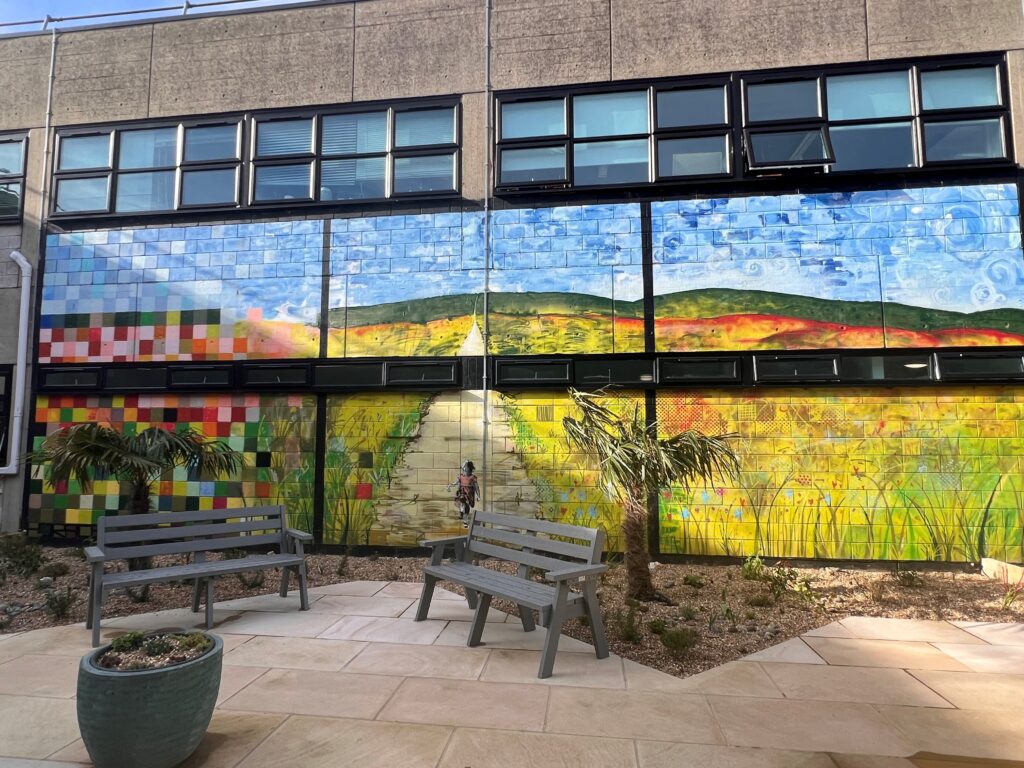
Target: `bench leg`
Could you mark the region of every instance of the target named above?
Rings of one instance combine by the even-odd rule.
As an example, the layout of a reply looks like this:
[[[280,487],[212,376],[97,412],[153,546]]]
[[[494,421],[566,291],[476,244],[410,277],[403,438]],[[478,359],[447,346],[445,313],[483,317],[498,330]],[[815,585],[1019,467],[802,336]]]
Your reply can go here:
[[[540,662],[538,677],[544,679],[551,676],[556,655],[565,608],[568,599],[569,587],[568,582],[562,581],[558,583],[554,602],[551,609],[547,627],[547,633]]]
[[[468,606],[471,609],[476,609],[478,596],[476,592],[466,586],[465,591],[465,595]]]
[[[423,587],[421,593],[421,597],[417,609],[414,621],[422,621],[426,619],[428,614],[435,586],[438,580],[436,577],[425,574]]]
[[[100,643],[100,635],[101,615],[103,594],[102,585],[99,580],[96,580],[95,585],[91,591],[90,600],[90,612],[92,616],[92,647],[98,647]]]
[[[201,579],[196,579],[193,586],[192,609],[192,613],[198,613],[200,608],[201,590]]]
[[[585,611],[592,631],[597,658],[602,659],[608,657],[609,651],[595,585],[591,579],[587,579],[583,590]]]
[[[523,628],[525,632],[530,632],[535,630],[536,626],[534,621],[532,609],[526,607],[522,605],[517,605],[519,612]]]
[[[486,593],[480,593],[476,610],[470,629],[467,646],[474,647],[480,645],[482,634],[491,600],[491,595]]]
[[[91,630],[94,616],[93,611],[93,597],[94,591],[98,586],[102,579],[103,567],[102,563],[93,564],[89,582],[89,592],[87,609],[86,628]]]
[[[214,593],[213,584],[213,578],[211,577],[206,579],[205,591],[206,593],[206,608],[205,615],[206,629],[212,629],[213,625],[213,597]]]
[[[307,587],[307,575],[305,562],[304,559],[298,570],[298,577],[300,592],[300,611],[309,611],[309,603]]]
[[[281,574],[279,594],[280,597],[287,597],[289,587],[290,575],[290,568],[284,567]]]

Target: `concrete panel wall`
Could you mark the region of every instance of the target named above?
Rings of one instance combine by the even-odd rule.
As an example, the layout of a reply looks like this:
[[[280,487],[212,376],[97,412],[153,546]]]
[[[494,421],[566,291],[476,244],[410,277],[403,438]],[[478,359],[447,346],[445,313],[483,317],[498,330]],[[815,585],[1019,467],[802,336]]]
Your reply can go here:
[[[346,5],[190,20],[154,25],[150,116],[159,116],[347,102],[352,98],[353,5]]]
[[[0,40],[0,120],[0,130],[20,129],[43,125],[45,120],[47,87],[48,82],[51,46],[50,36],[35,36]]]
[[[609,80],[611,43],[610,0],[495,0],[492,15],[492,84],[497,89],[504,89]]]
[[[484,196],[484,161],[487,144],[486,125],[486,100],[483,93],[465,94],[462,100],[462,129],[463,133],[462,150],[462,196],[471,200],[482,200]]]
[[[148,115],[150,64],[153,30],[151,25],[136,26],[76,32],[58,35],[56,70],[54,89],[53,120],[55,125],[136,119]]]
[[[353,99],[357,101],[473,92],[483,90],[484,40],[484,4],[478,0],[375,0],[356,4],[355,9],[355,58]]]
[[[866,6],[870,58],[875,59],[980,51],[1004,50],[1024,47],[1024,9],[1018,0],[865,0]]]
[[[747,0],[611,0],[612,38],[611,72],[614,79],[627,79],[851,61],[866,59],[867,52],[864,0],[792,0],[784,3]]]

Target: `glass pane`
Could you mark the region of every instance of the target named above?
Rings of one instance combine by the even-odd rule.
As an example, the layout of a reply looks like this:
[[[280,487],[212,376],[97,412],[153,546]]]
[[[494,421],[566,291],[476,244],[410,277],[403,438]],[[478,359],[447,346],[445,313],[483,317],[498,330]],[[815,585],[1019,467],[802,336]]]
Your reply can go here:
[[[636,134],[649,132],[647,90],[632,92],[601,94],[573,97],[573,111],[574,137],[580,138]]]
[[[24,143],[21,139],[16,141],[6,141],[0,142],[0,174],[7,174],[18,175],[22,174],[24,165],[23,160],[23,155]]]
[[[324,116],[322,127],[323,132],[322,147],[322,154],[349,154],[385,152],[387,143],[387,114],[383,112]]]
[[[1018,355],[1014,356],[950,355],[941,357],[939,366],[943,377],[950,378],[996,377],[1005,376],[1020,376],[1024,371],[1022,364],[1022,357]]]
[[[395,146],[405,147],[455,143],[454,108],[412,111],[395,113]]]
[[[783,120],[816,117],[820,116],[820,108],[817,79],[790,82],[752,84],[747,86],[747,122]]]
[[[182,205],[233,204],[237,202],[237,182],[235,169],[184,171],[182,175]]]
[[[96,211],[106,210],[108,204],[107,200],[108,192],[108,178],[103,176],[98,178],[70,179],[62,179],[57,181],[56,206],[56,212]]]
[[[323,161],[321,168],[320,189],[320,200],[366,199],[381,198],[386,196],[385,182],[386,168],[385,158],[379,157]]]
[[[713,87],[675,91],[659,92],[657,96],[657,120],[659,128],[725,124],[727,121],[725,87]]]
[[[122,131],[119,138],[118,167],[122,169],[172,167],[177,164],[177,127],[134,131]]]
[[[758,165],[796,165],[821,163],[827,161],[823,132],[820,128],[796,131],[756,133],[750,135],[754,161]]]
[[[1005,152],[1001,120],[997,118],[989,119],[936,123],[926,123],[924,128],[925,156],[928,162],[960,160],[1000,158],[1005,157]]]
[[[645,182],[649,180],[648,161],[648,142],[645,138],[638,140],[616,141],[577,144],[574,149],[574,184],[581,185],[614,184],[633,182]]]
[[[872,380],[928,380],[932,378],[930,355],[879,355],[869,356],[843,357],[841,363],[842,376],[846,379]]]
[[[20,213],[21,183],[6,183],[0,185],[0,217],[7,217],[16,216]]]
[[[565,146],[503,150],[501,154],[501,176],[500,183],[507,184],[562,180],[566,179],[566,169]]]
[[[447,154],[438,156],[396,158],[394,162],[394,193],[401,193],[454,190],[454,155]]]
[[[147,211],[170,210],[174,208],[174,193],[175,173],[170,171],[118,174],[115,211]]]
[[[308,153],[312,152],[312,119],[299,119],[257,123],[257,155],[261,157]]]
[[[501,105],[501,139],[509,139],[565,135],[566,130],[565,109],[564,99],[508,103]]]
[[[827,77],[828,118],[832,120],[847,120],[903,116],[911,114],[909,71],[903,71]]]
[[[237,140],[237,125],[220,125],[218,126],[205,126],[186,128],[185,137],[184,161],[195,162],[236,159],[238,155]]]
[[[995,67],[976,68],[939,71],[926,71],[921,73],[922,106],[925,110],[992,106],[1001,104],[999,92],[997,71]]]
[[[875,168],[894,168],[911,167],[915,166],[913,130],[911,123],[888,123],[875,125],[837,126],[830,127],[830,136],[835,156],[835,164],[831,167],[836,171],[842,171]]]
[[[110,134],[103,135],[62,137],[60,141],[60,153],[59,170],[67,170],[89,168],[104,168],[110,166]]]
[[[255,167],[254,194],[254,199],[258,201],[265,200],[308,199],[310,195],[310,177],[311,163],[295,165],[263,166]]]
[[[791,357],[777,358],[756,356],[755,361],[755,380],[774,379],[797,379],[801,378],[828,379],[837,377],[837,360],[832,357],[811,357],[807,358]]]
[[[725,136],[690,138],[663,140],[658,142],[658,172],[661,177],[700,175],[723,174],[728,172],[727,141]]]

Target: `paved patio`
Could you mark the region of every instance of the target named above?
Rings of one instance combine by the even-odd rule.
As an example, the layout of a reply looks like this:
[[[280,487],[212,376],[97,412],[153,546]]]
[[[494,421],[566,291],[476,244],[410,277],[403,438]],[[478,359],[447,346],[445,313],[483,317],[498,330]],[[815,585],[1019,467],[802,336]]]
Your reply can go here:
[[[589,768],[762,768],[959,768],[1010,763],[950,759],[951,755],[1002,760],[1024,759],[1024,625],[849,618],[684,681],[617,657],[598,661],[589,645],[563,637],[553,677],[542,681],[535,677],[544,630],[524,634],[517,619],[492,610],[483,648],[465,648],[471,612],[456,594],[438,592],[428,622],[412,622],[419,584],[353,581],[311,590],[311,612],[297,612],[297,598],[259,597],[217,604],[217,632],[224,637],[226,654],[219,704],[205,742],[186,765],[225,768],[359,766],[363,768],[506,768],[512,766],[585,766]],[[80,624],[0,637],[0,768],[40,768],[89,764],[77,730],[74,702],[78,657],[89,649],[89,634]],[[177,610],[104,621],[106,639],[128,630],[197,625],[197,615]]]

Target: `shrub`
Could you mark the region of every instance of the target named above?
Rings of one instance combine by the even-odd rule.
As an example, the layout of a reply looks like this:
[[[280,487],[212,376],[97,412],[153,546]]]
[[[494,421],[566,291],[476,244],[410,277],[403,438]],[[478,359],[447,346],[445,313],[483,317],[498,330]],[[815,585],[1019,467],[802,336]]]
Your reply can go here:
[[[665,621],[661,619],[654,619],[648,622],[647,627],[650,632],[655,635],[661,635],[666,631],[667,625]]]
[[[746,559],[742,565],[741,572],[743,578],[747,580],[762,580],[765,569],[765,566],[761,558],[757,555],[751,555]]]
[[[48,591],[45,598],[46,610],[57,619],[63,619],[67,617],[71,610],[78,601],[78,596],[70,586],[65,591],[53,590]]]
[[[48,562],[38,569],[37,574],[41,577],[48,577],[55,578],[67,575],[70,571],[69,565],[61,561],[55,561],[53,562]]]
[[[640,632],[636,614],[637,612],[635,606],[630,605],[625,613],[621,609],[613,616],[620,637],[624,642],[637,643],[640,639]]]
[[[9,571],[26,578],[34,574],[44,563],[42,548],[38,545],[30,542],[25,535],[20,533],[0,536],[0,565]]]
[[[686,574],[683,579],[683,584],[697,589],[703,588],[705,585],[705,581],[701,576],[693,574]]]
[[[255,589],[263,586],[265,582],[265,572],[261,570],[256,571],[236,573],[236,577],[241,585],[245,588],[250,589]]]
[[[146,655],[153,657],[169,654],[173,649],[174,645],[170,639],[162,635],[158,635],[148,638],[145,642],[143,648]]]
[[[113,640],[111,644],[111,650],[120,653],[130,652],[141,648],[145,640],[145,633],[136,631],[127,633]]]
[[[680,659],[686,656],[699,641],[699,637],[698,633],[691,629],[685,628],[668,629],[660,635],[661,642],[668,650],[673,657]]]
[[[687,621],[691,621],[696,619],[697,615],[697,611],[691,606],[687,605],[683,605],[680,609],[680,618]]]
[[[755,607],[769,607],[775,603],[774,598],[768,594],[761,593],[748,596],[745,601],[748,606]]]
[[[898,563],[892,573],[892,580],[901,588],[918,588],[924,586],[924,577],[917,571],[901,569]]]
[[[882,603],[885,599],[885,581],[882,579],[875,579],[867,583],[867,588],[871,601],[875,603]]]

